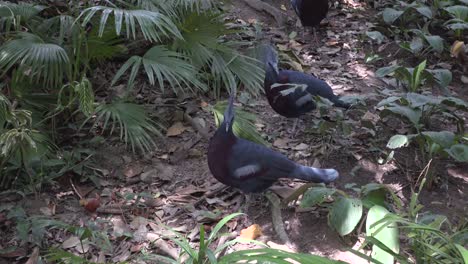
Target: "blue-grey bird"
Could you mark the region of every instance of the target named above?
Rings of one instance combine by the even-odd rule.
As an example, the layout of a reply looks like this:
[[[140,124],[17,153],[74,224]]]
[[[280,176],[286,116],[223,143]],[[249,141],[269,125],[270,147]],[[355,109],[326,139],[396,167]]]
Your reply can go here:
[[[235,136],[232,129],[235,116],[234,113],[233,97],[229,97],[229,104],[225,111],[223,121],[210,141],[207,155],[209,168],[213,176],[219,181],[229,186],[237,188],[246,193],[257,192],[263,191],[269,187],[280,178],[292,178],[319,183],[329,183],[335,180],[339,177],[339,173],[334,169],[322,169],[300,165],[290,160],[285,156],[266,147]]]

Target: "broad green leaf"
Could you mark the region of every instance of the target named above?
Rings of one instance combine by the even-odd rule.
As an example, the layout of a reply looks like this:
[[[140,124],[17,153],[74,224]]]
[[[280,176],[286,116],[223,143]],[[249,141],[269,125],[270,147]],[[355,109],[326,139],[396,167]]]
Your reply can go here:
[[[385,206],[385,201],[387,193],[387,189],[383,188],[375,190],[369,191],[366,195],[362,197],[363,206],[369,209],[376,205]]]
[[[427,6],[423,5],[422,5],[419,7],[415,8],[420,14],[428,18],[432,18],[433,16],[431,8]]]
[[[444,87],[444,88],[448,86],[452,80],[452,72],[446,69],[435,69],[433,70],[426,70],[429,72],[433,75],[435,81],[439,86]]]
[[[465,22],[468,17],[468,6],[455,5],[445,8],[446,12],[447,11],[451,14],[456,18],[461,20]]]
[[[325,187],[318,187],[314,188],[309,188],[304,194],[300,204],[300,207],[310,207],[321,203],[326,200],[327,197],[334,194],[336,190],[334,189],[329,188]]]
[[[412,81],[410,89],[412,92],[417,91],[421,84],[422,80],[421,76],[426,67],[426,60],[425,60],[419,64],[414,70],[412,78]]]
[[[431,95],[425,95],[417,93],[407,93],[406,98],[406,99],[411,105],[411,106],[415,108],[420,107],[426,105],[437,105],[441,103],[441,100]]]
[[[413,109],[407,106],[389,106],[384,109],[381,113],[382,117],[383,117],[389,114],[387,113],[392,113],[399,116],[406,118],[412,123],[414,127],[419,128],[420,126],[420,120],[422,116],[422,111],[419,109]]]
[[[434,131],[426,131],[421,134],[428,138],[433,142],[439,145],[443,148],[448,148],[453,145],[455,141],[455,134],[449,131],[442,131],[438,132]]]
[[[352,198],[340,197],[333,205],[329,213],[329,223],[342,237],[352,232],[361,219],[363,210],[362,205],[362,201],[358,199]]]
[[[423,41],[420,37],[416,37],[414,38],[413,38],[409,46],[411,52],[416,53],[420,52],[424,47]]]
[[[381,206],[375,205],[369,210],[366,221],[366,232],[367,236],[371,236],[378,240],[397,254],[399,251],[399,234],[396,222],[387,221],[376,225],[376,223],[384,218],[389,212],[388,210]],[[390,254],[383,250],[379,247],[373,244],[372,251],[372,257],[377,260],[385,264],[394,264],[394,257]]]
[[[458,144],[451,146],[450,149],[446,149],[446,151],[451,157],[460,162],[468,162],[468,146],[465,144]]]
[[[371,39],[377,41],[378,44],[381,44],[385,39],[385,37],[381,32],[377,31],[369,31],[365,34]]]
[[[465,101],[459,98],[455,97],[443,97],[442,101],[440,102],[446,105],[454,107],[467,111],[468,109],[468,103]]]
[[[391,96],[389,97],[388,97],[379,102],[376,107],[379,108],[383,106],[389,105],[392,104],[393,106],[393,103],[401,99],[401,97],[395,96]]]
[[[405,135],[393,135],[389,140],[387,144],[387,148],[394,149],[395,149],[408,146],[409,142],[409,138]]]
[[[400,11],[390,8],[385,8],[382,14],[383,15],[383,19],[387,24],[391,24],[401,16],[404,12],[405,11]]]
[[[425,35],[424,37],[431,47],[434,50],[439,53],[443,52],[444,48],[444,41],[440,36],[436,35]]]
[[[396,65],[391,65],[393,66],[389,66],[380,68],[375,72],[376,76],[381,78],[387,75],[389,75],[395,72],[400,66]]]
[[[466,248],[459,244],[455,244],[456,247],[460,253],[460,254],[462,257],[465,264],[467,264],[468,262],[468,250]]]

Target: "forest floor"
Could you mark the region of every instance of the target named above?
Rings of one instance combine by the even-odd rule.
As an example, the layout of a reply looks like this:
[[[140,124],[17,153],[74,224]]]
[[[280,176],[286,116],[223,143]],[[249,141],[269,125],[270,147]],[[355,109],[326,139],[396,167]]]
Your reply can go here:
[[[1,204],[21,204],[29,214],[45,215],[70,224],[87,227],[92,220],[108,233],[113,249],[110,253],[93,246],[85,250],[94,261],[106,259],[110,263],[135,260],[143,248],[162,249],[162,254],[174,254],[174,246],[169,240],[155,246],[149,242],[166,234],[157,223],[162,223],[179,231],[196,242],[198,237],[198,226],[203,223],[208,229],[227,214],[237,211],[245,199],[236,191],[219,184],[211,175],[207,167],[206,154],[208,141],[184,119],[184,110],[195,120],[206,127],[210,136],[215,130],[212,114],[206,105],[215,101],[186,98],[163,97],[142,87],[140,98],[152,103],[157,115],[168,117],[169,137],[160,140],[156,151],[143,157],[136,156],[119,144],[103,147],[98,156],[98,164],[106,176],[99,180],[100,188],[91,183],[81,183],[70,178],[64,179],[54,189],[20,201],[6,197]],[[289,0],[273,0],[268,2],[289,15],[285,28],[278,28],[274,19],[269,14],[258,12],[239,0],[234,2],[230,14],[248,27],[259,22],[266,33],[264,39],[276,39],[279,48],[300,59],[303,70],[324,79],[339,95],[355,95],[364,97],[366,106],[345,111],[345,118],[354,131],[350,136],[343,136],[338,130],[320,135],[313,129],[313,120],[320,118],[316,112],[302,118],[294,138],[288,131],[292,123],[273,112],[264,97],[252,98],[243,95],[239,100],[245,109],[256,114],[258,118],[256,125],[259,131],[268,138],[273,147],[301,164],[336,168],[342,177],[332,186],[344,190],[345,185],[354,183],[358,186],[373,182],[387,184],[406,204],[416,176],[420,173],[417,150],[410,148],[397,151],[394,161],[380,166],[378,159],[383,158],[376,148],[384,148],[390,136],[406,128],[391,123],[375,137],[360,129],[360,121],[366,113],[371,116],[376,113],[375,106],[379,99],[376,91],[391,87],[373,75],[377,68],[394,59],[395,54],[391,44],[373,45],[364,41],[362,36],[372,25],[377,11],[352,1],[331,9],[325,22],[318,31],[320,46],[314,42],[311,32],[301,38],[301,28],[296,26],[296,17],[289,7]],[[327,211],[319,207],[306,211],[297,210],[297,205],[282,209],[283,218],[288,234],[297,251],[320,255],[352,263],[366,263],[345,249],[358,246],[360,241],[356,234],[343,238],[327,225]],[[434,168],[441,179],[430,191],[424,190],[420,197],[424,210],[446,215],[454,222],[468,215],[466,197],[468,190],[468,166],[441,160]],[[257,239],[271,245],[282,244],[273,229],[269,206],[266,198],[256,198],[248,209],[246,217],[237,218],[228,225],[234,237],[250,224],[259,224],[264,234]],[[54,230],[47,230],[46,240],[49,245],[56,245],[75,253],[80,251],[78,243],[72,243],[68,236]],[[101,195],[101,205],[95,214],[87,213],[80,205],[76,192],[87,199]],[[275,189],[278,194],[288,193],[304,183],[288,180],[277,183]],[[379,66],[364,63],[365,54],[378,51],[384,54]],[[457,80],[448,88],[462,99],[468,100],[468,92]],[[31,254],[29,249],[17,253],[16,258],[0,258],[0,263],[12,263],[12,259],[24,261],[20,256]],[[13,229],[0,239],[1,244],[8,244]],[[299,32],[294,41],[287,37],[291,31]],[[228,250],[244,249],[246,245],[238,245]],[[128,194],[140,195],[141,199],[135,201],[134,196]]]

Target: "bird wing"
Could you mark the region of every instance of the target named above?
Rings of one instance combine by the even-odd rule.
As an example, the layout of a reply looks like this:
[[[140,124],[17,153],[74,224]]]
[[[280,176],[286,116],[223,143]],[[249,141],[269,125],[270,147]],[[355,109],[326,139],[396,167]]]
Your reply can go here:
[[[261,145],[242,139],[238,139],[236,143],[231,150],[231,156],[228,167],[232,175],[233,176],[241,180],[246,180],[254,178],[263,178],[276,179],[286,177],[295,169],[296,164],[288,159],[283,155],[277,152],[271,150]]]

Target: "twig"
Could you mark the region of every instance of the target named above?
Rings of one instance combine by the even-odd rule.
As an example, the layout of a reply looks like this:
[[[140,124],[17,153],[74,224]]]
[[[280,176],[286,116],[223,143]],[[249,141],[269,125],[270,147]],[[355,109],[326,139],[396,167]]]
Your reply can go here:
[[[294,246],[291,242],[285,230],[284,224],[283,223],[281,211],[280,206],[281,202],[277,195],[269,191],[265,194],[271,204],[272,223],[275,231],[282,242],[284,244],[290,248],[294,248]]]
[[[301,186],[297,189],[289,196],[284,199],[282,203],[283,206],[287,206],[290,202],[295,201],[299,198],[300,194],[301,195],[310,188],[314,186],[314,184],[312,183],[308,183]]]
[[[72,187],[72,188],[77,195],[80,199],[81,201],[83,198],[83,197],[79,191],[77,189],[73,183],[72,179],[70,178],[69,180]]]

